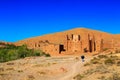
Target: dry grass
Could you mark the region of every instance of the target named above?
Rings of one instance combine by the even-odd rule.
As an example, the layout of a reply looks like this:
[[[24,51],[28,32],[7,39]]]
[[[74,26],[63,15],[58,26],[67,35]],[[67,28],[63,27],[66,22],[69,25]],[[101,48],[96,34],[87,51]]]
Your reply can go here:
[[[95,56],[92,60],[91,58],[91,61],[84,64],[84,67],[87,67],[87,71],[86,69],[81,75],[83,75],[85,76],[77,80],[83,80],[81,79],[86,80],[86,78],[94,74],[98,74],[101,76],[97,77],[97,79],[102,80],[120,80],[120,73],[117,72],[120,72],[119,68],[120,64],[120,58],[119,57],[114,55],[115,54],[110,54],[108,55],[100,55],[96,57]],[[80,77],[81,76],[77,76],[76,74],[75,78],[76,76],[76,79]],[[104,75],[108,75],[109,76],[104,76]]]
[[[118,73],[112,73],[109,77],[103,76],[102,76],[97,79],[102,80],[120,80],[120,74]]]
[[[19,73],[23,72],[23,70],[18,70]]]
[[[106,77],[104,76],[102,76],[97,78],[100,80],[105,80]]]
[[[117,66],[120,66],[120,61],[118,61],[117,64]]]
[[[100,59],[95,57],[89,62],[92,64],[100,64]]]
[[[3,72],[4,70],[4,68],[2,66],[0,69],[0,72]]]
[[[87,62],[87,63],[84,64],[84,66],[90,66],[91,64]]]
[[[26,80],[34,80],[36,78],[32,75],[28,75],[27,77],[29,78]]]
[[[110,73],[110,70],[106,67],[108,66],[102,65],[100,65],[96,67],[95,72],[98,73],[103,74]]]
[[[14,65],[14,63],[10,62],[8,62],[7,65]]]
[[[84,79],[84,76],[80,74],[76,75],[73,79],[78,80],[82,80],[83,77]]]
[[[118,73],[114,73],[107,79],[112,80],[120,80],[120,74]]]
[[[41,75],[45,75],[47,73],[43,71],[39,71],[36,73],[39,73]]]
[[[115,64],[115,60],[114,60],[110,58],[106,59],[104,62],[104,64],[107,65],[111,66]]]
[[[100,59],[107,58],[109,57],[106,55],[98,55],[99,60]]]
[[[15,68],[11,67],[6,69],[7,71],[10,70],[15,70],[13,69]]]

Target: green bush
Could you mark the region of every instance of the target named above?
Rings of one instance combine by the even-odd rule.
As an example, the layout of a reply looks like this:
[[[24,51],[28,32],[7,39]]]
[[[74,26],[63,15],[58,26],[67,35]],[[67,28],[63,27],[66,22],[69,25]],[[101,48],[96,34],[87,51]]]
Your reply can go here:
[[[36,51],[35,56],[40,56],[40,54],[41,53],[37,52]]]
[[[50,54],[47,54],[41,51],[30,49],[28,49],[26,45],[18,46],[8,44],[6,45],[4,46],[6,47],[1,47],[0,50],[0,62],[4,62],[12,60],[14,60],[27,57],[34,56],[43,56],[50,57]]]

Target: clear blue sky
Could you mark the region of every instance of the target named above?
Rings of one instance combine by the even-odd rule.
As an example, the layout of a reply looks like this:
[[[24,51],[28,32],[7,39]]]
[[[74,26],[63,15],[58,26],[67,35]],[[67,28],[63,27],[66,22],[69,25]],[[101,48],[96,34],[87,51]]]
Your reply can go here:
[[[31,37],[38,36],[46,34],[51,33],[62,31],[78,27],[83,27],[92,29],[99,30],[107,32],[114,34],[116,34],[120,33],[120,1],[118,0],[0,0],[0,40],[8,41],[13,42],[27,38]]]

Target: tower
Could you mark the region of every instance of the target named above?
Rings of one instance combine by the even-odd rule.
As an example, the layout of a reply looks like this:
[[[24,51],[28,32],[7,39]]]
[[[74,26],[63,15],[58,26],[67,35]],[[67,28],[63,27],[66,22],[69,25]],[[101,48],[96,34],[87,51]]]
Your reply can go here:
[[[73,46],[72,50],[73,52],[77,52],[80,51],[81,46],[80,48],[81,44],[80,41],[80,35],[73,35],[72,44],[72,48]]]
[[[96,51],[96,45],[95,38],[93,34],[92,35],[88,34],[88,44],[89,50],[87,51],[92,52]]]

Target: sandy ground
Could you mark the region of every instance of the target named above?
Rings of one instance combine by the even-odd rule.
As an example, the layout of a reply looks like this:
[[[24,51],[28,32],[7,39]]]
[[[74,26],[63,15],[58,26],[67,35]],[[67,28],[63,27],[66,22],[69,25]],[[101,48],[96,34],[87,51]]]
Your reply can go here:
[[[83,66],[87,63],[90,63],[91,59],[92,59],[97,56],[87,56],[86,54],[85,58],[85,62],[82,62],[81,58],[80,60],[80,56],[70,56],[48,57],[30,57],[22,59],[11,61],[3,63],[0,63],[0,80],[75,80],[74,77],[79,74],[82,74],[82,76],[85,71],[88,71],[87,74],[85,75],[84,73],[84,78],[81,79],[83,80],[103,80],[98,77],[102,78],[101,76],[109,77],[110,76],[115,72],[119,73],[120,71],[120,66],[118,66],[115,64],[112,66],[103,66],[100,64],[91,64],[87,66]],[[115,58],[115,60],[120,62],[120,53],[116,54],[107,55],[109,56],[113,55],[114,56],[118,56],[118,58]],[[103,74],[96,71],[101,71],[102,69]],[[100,62],[103,61],[102,58]],[[75,79],[78,80],[80,79]],[[87,70],[91,70],[89,71]],[[117,80],[119,80],[118,78]],[[107,71],[109,72],[106,72]]]
[[[80,58],[75,56],[68,56],[64,57],[33,57],[17,60],[4,63],[0,63],[0,80],[73,80],[73,77],[77,74],[84,70],[84,66],[83,68],[84,63],[89,61],[90,59],[90,57],[87,57],[85,60],[85,62],[82,62]]]

